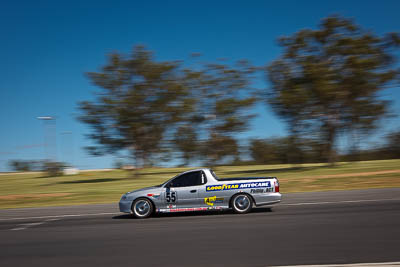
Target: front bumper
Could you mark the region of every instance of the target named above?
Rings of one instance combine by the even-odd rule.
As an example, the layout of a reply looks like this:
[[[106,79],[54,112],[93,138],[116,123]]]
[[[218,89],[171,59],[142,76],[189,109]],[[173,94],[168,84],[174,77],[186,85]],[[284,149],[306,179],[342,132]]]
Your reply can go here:
[[[132,200],[120,200],[119,205],[120,212],[129,213],[131,213]]]

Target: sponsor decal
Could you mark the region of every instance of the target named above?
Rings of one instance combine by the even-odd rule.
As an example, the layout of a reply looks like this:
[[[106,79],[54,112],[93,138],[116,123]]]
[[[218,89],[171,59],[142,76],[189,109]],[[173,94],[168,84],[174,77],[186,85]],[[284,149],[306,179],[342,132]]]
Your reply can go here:
[[[214,203],[222,203],[224,199],[224,198],[213,196],[214,197],[210,197],[204,198],[205,205],[206,204],[210,206],[214,206]]]
[[[147,196],[155,198],[157,198],[161,195],[159,194],[158,194],[148,193]]]
[[[270,181],[267,181],[263,182],[254,182],[240,183],[230,184],[214,185],[206,186],[206,191],[221,191],[238,189],[257,188],[267,187],[271,187],[271,185]]]
[[[176,205],[169,204],[168,206],[167,204],[167,208],[172,209],[172,208],[176,208]]]
[[[220,206],[219,206],[211,206],[207,208],[210,210],[220,210],[224,208]]]
[[[207,207],[189,208],[172,208],[162,209],[158,209],[159,212],[179,212],[196,211],[201,211],[214,210],[218,210],[222,209],[222,207],[218,207],[214,206],[216,207]]]
[[[264,193],[264,189],[251,189],[251,193]]]
[[[160,209],[160,212],[178,212],[195,211],[204,211],[209,209],[206,207],[201,207],[199,208],[174,208],[164,209]]]
[[[270,188],[264,188],[266,189],[261,188],[255,189],[251,189],[251,191],[249,192],[253,193],[257,193],[255,194],[260,193],[264,193],[273,192],[273,188],[272,187]]]
[[[177,200],[177,192],[173,191],[166,191],[165,196],[165,201],[168,203],[175,203]]]

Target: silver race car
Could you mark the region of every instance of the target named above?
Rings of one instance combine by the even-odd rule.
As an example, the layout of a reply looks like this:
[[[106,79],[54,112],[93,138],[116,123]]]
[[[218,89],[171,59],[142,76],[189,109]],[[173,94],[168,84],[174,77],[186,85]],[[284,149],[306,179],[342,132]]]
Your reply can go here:
[[[141,189],[129,192],[123,195],[119,203],[120,212],[131,213],[138,218],[144,218],[148,217],[155,212],[174,212],[197,211],[232,209],[237,213],[248,213],[254,206],[269,205],[277,203],[281,201],[281,195],[279,192],[279,183],[276,177],[225,178],[219,179],[211,169],[198,169],[189,171],[176,176],[160,185]]]

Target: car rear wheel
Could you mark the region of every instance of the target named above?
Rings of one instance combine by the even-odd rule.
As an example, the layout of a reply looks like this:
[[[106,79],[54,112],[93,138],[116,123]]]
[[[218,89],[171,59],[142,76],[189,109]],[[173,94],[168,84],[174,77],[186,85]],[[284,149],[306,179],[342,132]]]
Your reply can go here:
[[[251,208],[252,210],[253,203],[252,199],[249,195],[245,194],[238,194],[233,197],[231,205],[233,209],[236,213],[241,213],[241,214],[250,212]]]
[[[153,212],[153,205],[151,201],[145,198],[139,198],[134,201],[132,205],[132,211],[133,215],[137,218],[146,218],[150,216]]]

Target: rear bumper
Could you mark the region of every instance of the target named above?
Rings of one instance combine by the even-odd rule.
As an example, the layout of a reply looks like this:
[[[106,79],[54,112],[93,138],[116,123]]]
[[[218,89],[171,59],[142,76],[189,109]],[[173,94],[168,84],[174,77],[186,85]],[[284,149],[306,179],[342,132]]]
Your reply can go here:
[[[131,213],[132,200],[122,200],[119,202],[119,206],[120,212],[129,213]]]
[[[256,194],[252,195],[255,201],[256,206],[270,205],[275,204],[281,202],[282,198],[282,195],[279,193],[270,193],[268,194]]]

